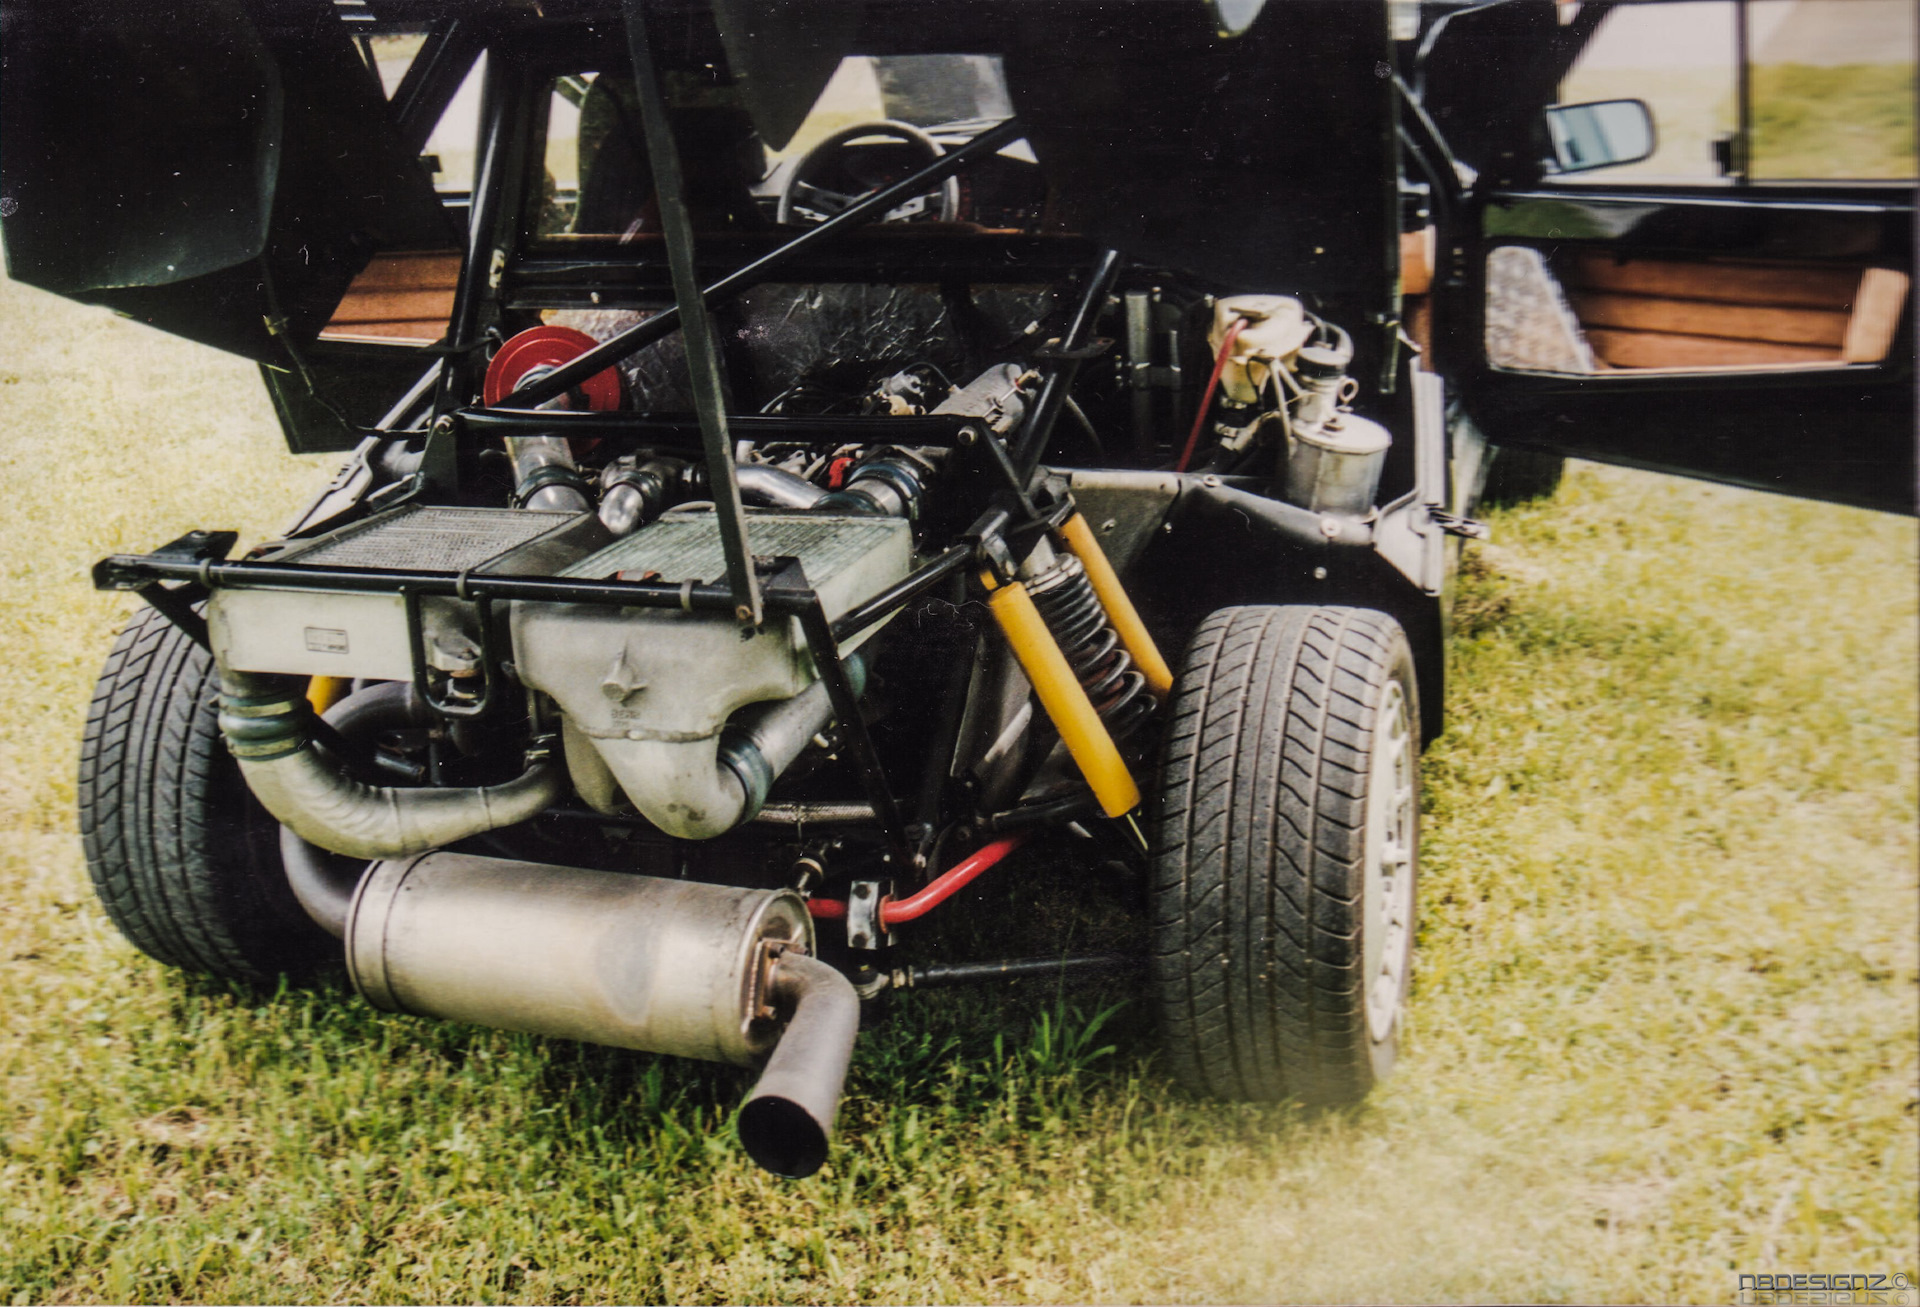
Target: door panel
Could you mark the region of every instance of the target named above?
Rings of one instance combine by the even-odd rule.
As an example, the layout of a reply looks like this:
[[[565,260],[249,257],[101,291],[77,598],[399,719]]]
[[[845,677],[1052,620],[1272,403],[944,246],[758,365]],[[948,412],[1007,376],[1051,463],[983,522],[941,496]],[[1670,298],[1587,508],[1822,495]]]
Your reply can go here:
[[[1585,186],[1492,193],[1466,211],[1472,228],[1449,241],[1450,274],[1437,289],[1438,346],[1473,417],[1493,441],[1892,511],[1914,512],[1910,196],[1893,188],[1661,188],[1613,195]]]

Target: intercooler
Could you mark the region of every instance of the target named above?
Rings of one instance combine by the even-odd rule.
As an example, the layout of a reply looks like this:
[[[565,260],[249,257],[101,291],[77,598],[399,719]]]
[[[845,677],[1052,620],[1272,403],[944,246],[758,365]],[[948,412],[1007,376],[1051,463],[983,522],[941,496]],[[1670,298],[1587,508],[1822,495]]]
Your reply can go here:
[[[502,575],[551,575],[609,539],[595,517],[518,510],[406,505],[308,541],[297,542],[264,555],[266,561],[307,566]],[[413,662],[403,597],[397,593],[304,591],[293,578],[286,589],[219,589],[208,602],[207,617],[213,650],[221,666],[237,671],[406,681],[413,678]],[[452,599],[427,598],[420,601],[423,641],[428,656],[457,663],[480,634],[469,606]]]

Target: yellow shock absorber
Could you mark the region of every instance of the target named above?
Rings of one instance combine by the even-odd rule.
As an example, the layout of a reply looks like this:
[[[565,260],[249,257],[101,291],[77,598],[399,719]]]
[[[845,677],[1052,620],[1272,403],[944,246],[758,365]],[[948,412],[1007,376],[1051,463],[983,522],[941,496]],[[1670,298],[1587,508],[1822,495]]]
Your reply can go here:
[[[313,676],[310,680],[306,698],[316,714],[323,714],[347,696],[351,687],[351,681],[347,678],[327,676]]]
[[[1148,687],[1157,700],[1164,701],[1173,686],[1172,674],[1082,513],[1074,512],[1060,528],[1061,541],[1080,562],[1108,619],[1131,658],[1133,665],[1145,676]]]
[[[1118,818],[1140,804],[1140,792],[1112,738],[1023,585],[1017,581],[998,587],[990,576],[983,576],[990,608],[1040,700],[1108,817]]]

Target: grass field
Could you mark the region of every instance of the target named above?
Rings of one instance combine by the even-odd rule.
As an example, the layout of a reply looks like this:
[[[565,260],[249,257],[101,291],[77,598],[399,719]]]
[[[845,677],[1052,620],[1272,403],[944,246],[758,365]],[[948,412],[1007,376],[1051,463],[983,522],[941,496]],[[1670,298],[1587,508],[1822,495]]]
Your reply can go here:
[[[71,815],[76,744],[91,682],[126,603],[88,590],[86,566],[113,548],[154,546],[193,524],[271,532],[330,469],[286,456],[248,366],[0,282],[0,609],[9,689],[0,723],[0,1301],[1717,1301],[1733,1297],[1739,1271],[1920,1271],[1916,1229],[1916,530],[1913,522],[1580,464],[1554,502],[1495,516],[1496,543],[1470,553],[1453,656],[1452,729],[1428,754],[1423,918],[1410,1029],[1398,1075],[1358,1111],[1321,1117],[1187,1100],[1155,1068],[1151,1022],[1122,986],[907,996],[859,1046],[835,1159],[812,1181],[774,1182],[745,1161],[728,1128],[742,1073],[375,1013],[341,989],[254,995],[164,971],[120,942],[90,898]],[[1021,913],[1047,879],[1045,850],[972,892],[978,908]]]

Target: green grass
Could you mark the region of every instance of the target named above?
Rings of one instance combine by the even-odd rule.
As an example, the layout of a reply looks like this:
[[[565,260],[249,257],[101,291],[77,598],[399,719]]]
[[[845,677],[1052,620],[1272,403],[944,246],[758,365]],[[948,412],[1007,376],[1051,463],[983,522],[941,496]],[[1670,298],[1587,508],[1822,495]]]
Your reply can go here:
[[[1755,67],[1752,80],[1753,120],[1752,175],[1757,179],[1827,178],[1900,179],[1916,176],[1915,65],[1911,63],[1829,66],[1782,64]]]
[[[343,990],[253,994],[164,971],[118,940],[91,899],[70,816],[76,743],[91,681],[125,603],[86,588],[92,559],[203,524],[269,533],[328,472],[323,461],[288,458],[247,366],[0,282],[0,612],[9,651],[0,749],[0,1301],[930,1301],[1725,1301],[1740,1271],[1916,1270],[1916,542],[1914,522],[1579,464],[1554,503],[1496,515],[1497,544],[1470,553],[1453,653],[1452,731],[1428,753],[1423,923],[1410,1028],[1398,1075],[1358,1111],[1317,1117],[1187,1100],[1156,1069],[1150,1020],[1123,985],[904,995],[858,1047],[836,1156],[816,1179],[780,1183],[747,1163],[728,1128],[744,1073],[372,1012]],[[1043,850],[970,890],[973,905],[1035,932],[1058,920],[1062,897]]]

